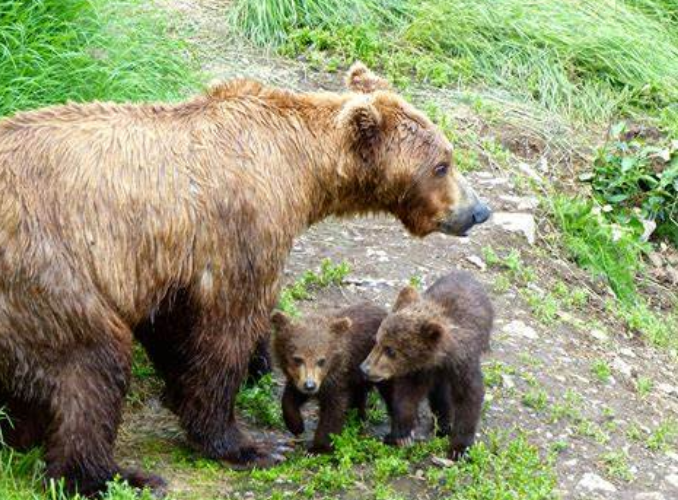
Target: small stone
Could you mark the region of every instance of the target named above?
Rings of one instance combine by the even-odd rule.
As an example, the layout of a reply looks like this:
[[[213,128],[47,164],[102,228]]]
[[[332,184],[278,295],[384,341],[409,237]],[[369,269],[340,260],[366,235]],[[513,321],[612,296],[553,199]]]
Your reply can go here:
[[[514,378],[513,376],[505,374],[501,374],[502,384],[502,386],[508,389],[511,389],[515,387],[515,383]]]
[[[482,271],[483,271],[487,268],[486,264],[483,260],[483,259],[478,256],[474,255],[466,256],[466,260],[473,264],[477,267]]]
[[[507,202],[515,206],[517,210],[533,210],[538,207],[539,203],[539,199],[533,196],[523,197],[516,196],[510,195],[503,195],[498,197],[503,201]]]
[[[528,213],[520,213],[496,212],[493,216],[492,220],[494,225],[498,226],[509,232],[522,233],[525,237],[530,245],[534,244],[536,240],[536,223],[533,215]]]
[[[590,333],[592,337],[601,342],[605,342],[610,339],[606,332],[603,331],[598,329],[592,329]]]
[[[678,462],[678,453],[672,452],[673,451],[668,451],[666,454],[667,456],[673,460],[673,461]]]
[[[621,348],[619,352],[625,356],[633,358],[636,358],[637,356],[635,352],[632,349],[628,348]]]
[[[665,498],[661,493],[657,492],[643,492],[645,493],[640,493],[635,496],[633,500],[665,500]]]
[[[631,378],[633,371],[632,367],[621,358],[615,358],[611,364],[614,369],[626,377]]]
[[[434,465],[441,467],[452,467],[455,463],[454,461],[446,458],[435,456],[433,456],[431,460]]]
[[[670,384],[666,383],[659,383],[658,385],[657,383],[657,388],[662,392],[668,395],[677,394],[678,394],[678,388]]]
[[[675,489],[678,490],[678,474],[671,474],[667,476],[666,475],[665,481],[671,486]]]
[[[515,335],[534,340],[538,339],[539,337],[535,329],[527,325],[523,322],[519,320],[514,320],[507,324],[503,329],[504,333]]]
[[[597,491],[608,492],[612,493],[617,491],[616,487],[613,484],[594,473],[589,473],[584,474],[582,478],[577,485],[577,489],[584,489],[592,492]]]
[[[652,234],[653,234],[657,227],[657,222],[650,220],[641,220],[644,230],[644,231],[640,238],[642,242],[647,242]]]
[[[421,469],[417,469],[414,474],[415,478],[420,479],[425,479],[425,474],[423,470]]]
[[[654,267],[659,268],[663,267],[664,263],[664,261],[660,253],[656,252],[651,252],[648,257],[648,258],[650,262]]]
[[[528,164],[523,162],[519,162],[517,166],[520,171],[536,181],[541,184],[543,181],[542,177],[537,172],[537,171]]]

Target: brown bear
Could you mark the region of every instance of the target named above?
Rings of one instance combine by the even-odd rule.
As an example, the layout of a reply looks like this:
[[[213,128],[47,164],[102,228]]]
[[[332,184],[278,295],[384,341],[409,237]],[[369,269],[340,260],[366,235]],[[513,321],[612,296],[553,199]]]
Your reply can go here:
[[[291,319],[282,312],[275,312],[271,319],[276,331],[272,343],[276,359],[287,380],[282,397],[283,418],[288,429],[295,435],[304,433],[304,423],[300,409],[310,398],[317,398],[319,405],[319,419],[313,442],[309,450],[314,453],[328,452],[332,450],[330,435],[341,433],[349,410],[355,407],[360,418],[365,419],[367,398],[372,385],[360,371],[360,365],[374,346],[377,331],[387,313],[385,309],[366,302],[348,307],[330,315],[311,315],[300,321]]]
[[[362,371],[373,382],[391,381],[385,399],[391,418],[391,432],[386,438],[386,442],[398,445],[410,444],[421,400],[427,395],[432,412],[436,418],[438,435],[449,435],[449,457],[459,459],[473,443],[480,416],[484,394],[484,385],[480,362],[481,354],[488,349],[493,320],[493,306],[482,285],[467,271],[454,271],[439,279],[420,297],[415,288],[407,287],[401,291],[391,313],[383,321],[377,335],[377,343],[361,366]]]
[[[411,233],[420,237],[436,231],[459,236],[489,217],[489,210],[453,169],[450,143],[431,122],[360,64],[349,71],[350,89],[345,93],[299,93],[268,87],[249,80],[235,80],[212,87],[207,93],[177,104],[69,104],[18,114],[0,122],[0,406],[7,406],[16,427],[3,429],[8,440],[27,446],[44,443],[47,477],[65,477],[67,486],[85,493],[98,492],[116,473],[138,485],[160,486],[159,479],[119,469],[113,458],[114,443],[129,382],[133,338],[140,340],[166,384],[166,402],[177,414],[190,442],[208,457],[246,465],[270,464],[270,451],[252,442],[235,423],[234,402],[254,347],[269,328],[269,317],[278,296],[279,278],[295,237],[310,225],[329,216],[387,212],[397,216]]]

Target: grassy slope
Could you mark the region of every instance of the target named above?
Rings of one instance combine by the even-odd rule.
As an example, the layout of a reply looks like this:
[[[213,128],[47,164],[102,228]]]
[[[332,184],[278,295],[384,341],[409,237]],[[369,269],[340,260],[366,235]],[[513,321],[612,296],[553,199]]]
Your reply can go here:
[[[173,99],[196,85],[196,77],[187,57],[187,44],[165,35],[169,25],[167,19],[149,8],[140,0],[38,0],[27,2],[12,0],[0,0],[0,116],[19,110],[72,100],[87,101],[96,99],[117,100]]]

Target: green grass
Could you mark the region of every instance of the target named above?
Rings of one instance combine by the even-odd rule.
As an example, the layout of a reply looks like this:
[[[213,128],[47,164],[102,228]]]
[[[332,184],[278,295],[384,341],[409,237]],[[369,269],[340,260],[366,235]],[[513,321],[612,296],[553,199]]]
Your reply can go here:
[[[312,299],[314,290],[325,288],[331,285],[340,285],[344,279],[350,272],[350,267],[346,261],[336,264],[329,259],[322,259],[319,271],[317,272],[310,270],[305,271],[302,276],[281,290],[277,308],[293,316],[301,315],[295,303],[301,300],[308,300]]]
[[[20,110],[73,100],[77,101],[102,100],[156,100],[175,99],[197,86],[197,76],[188,45],[171,33],[173,27],[165,14],[155,10],[142,0],[0,0],[0,116]]]
[[[237,396],[236,405],[242,414],[259,426],[267,427],[284,428],[283,423],[280,403],[275,393],[275,381],[272,374],[266,374],[253,386],[241,388]]]
[[[459,83],[481,84],[504,89],[526,100],[539,103],[545,108],[579,119],[603,121],[616,114],[637,109],[649,110],[659,116],[670,103],[678,102],[678,38],[675,34],[674,9],[665,2],[646,0],[604,1],[582,0],[563,2],[548,0],[526,2],[519,0],[428,0],[420,2],[391,0],[331,1],[288,0],[284,2],[239,0],[230,21],[238,30],[256,43],[280,47],[288,55],[303,55],[329,69],[360,59],[380,67],[399,84],[414,80],[437,86],[453,86]]]

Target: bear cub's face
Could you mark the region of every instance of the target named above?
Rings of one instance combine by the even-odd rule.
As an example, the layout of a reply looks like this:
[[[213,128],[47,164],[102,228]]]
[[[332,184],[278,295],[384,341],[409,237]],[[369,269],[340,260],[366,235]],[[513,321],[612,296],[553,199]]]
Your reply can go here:
[[[439,358],[437,355],[441,349],[441,342],[448,333],[441,309],[436,305],[420,299],[416,290],[410,286],[401,291],[391,313],[383,321],[377,334],[376,344],[366,359],[361,365],[361,370],[371,382],[380,382],[395,377],[404,376],[414,372],[434,367]]]
[[[344,333],[351,327],[351,320],[347,318],[339,318],[319,316],[312,316],[300,321],[293,320],[281,312],[275,312],[271,319],[275,332],[273,340],[273,348],[279,364],[287,379],[303,394],[312,395],[317,394],[327,376],[336,365],[343,351],[342,346]]]

